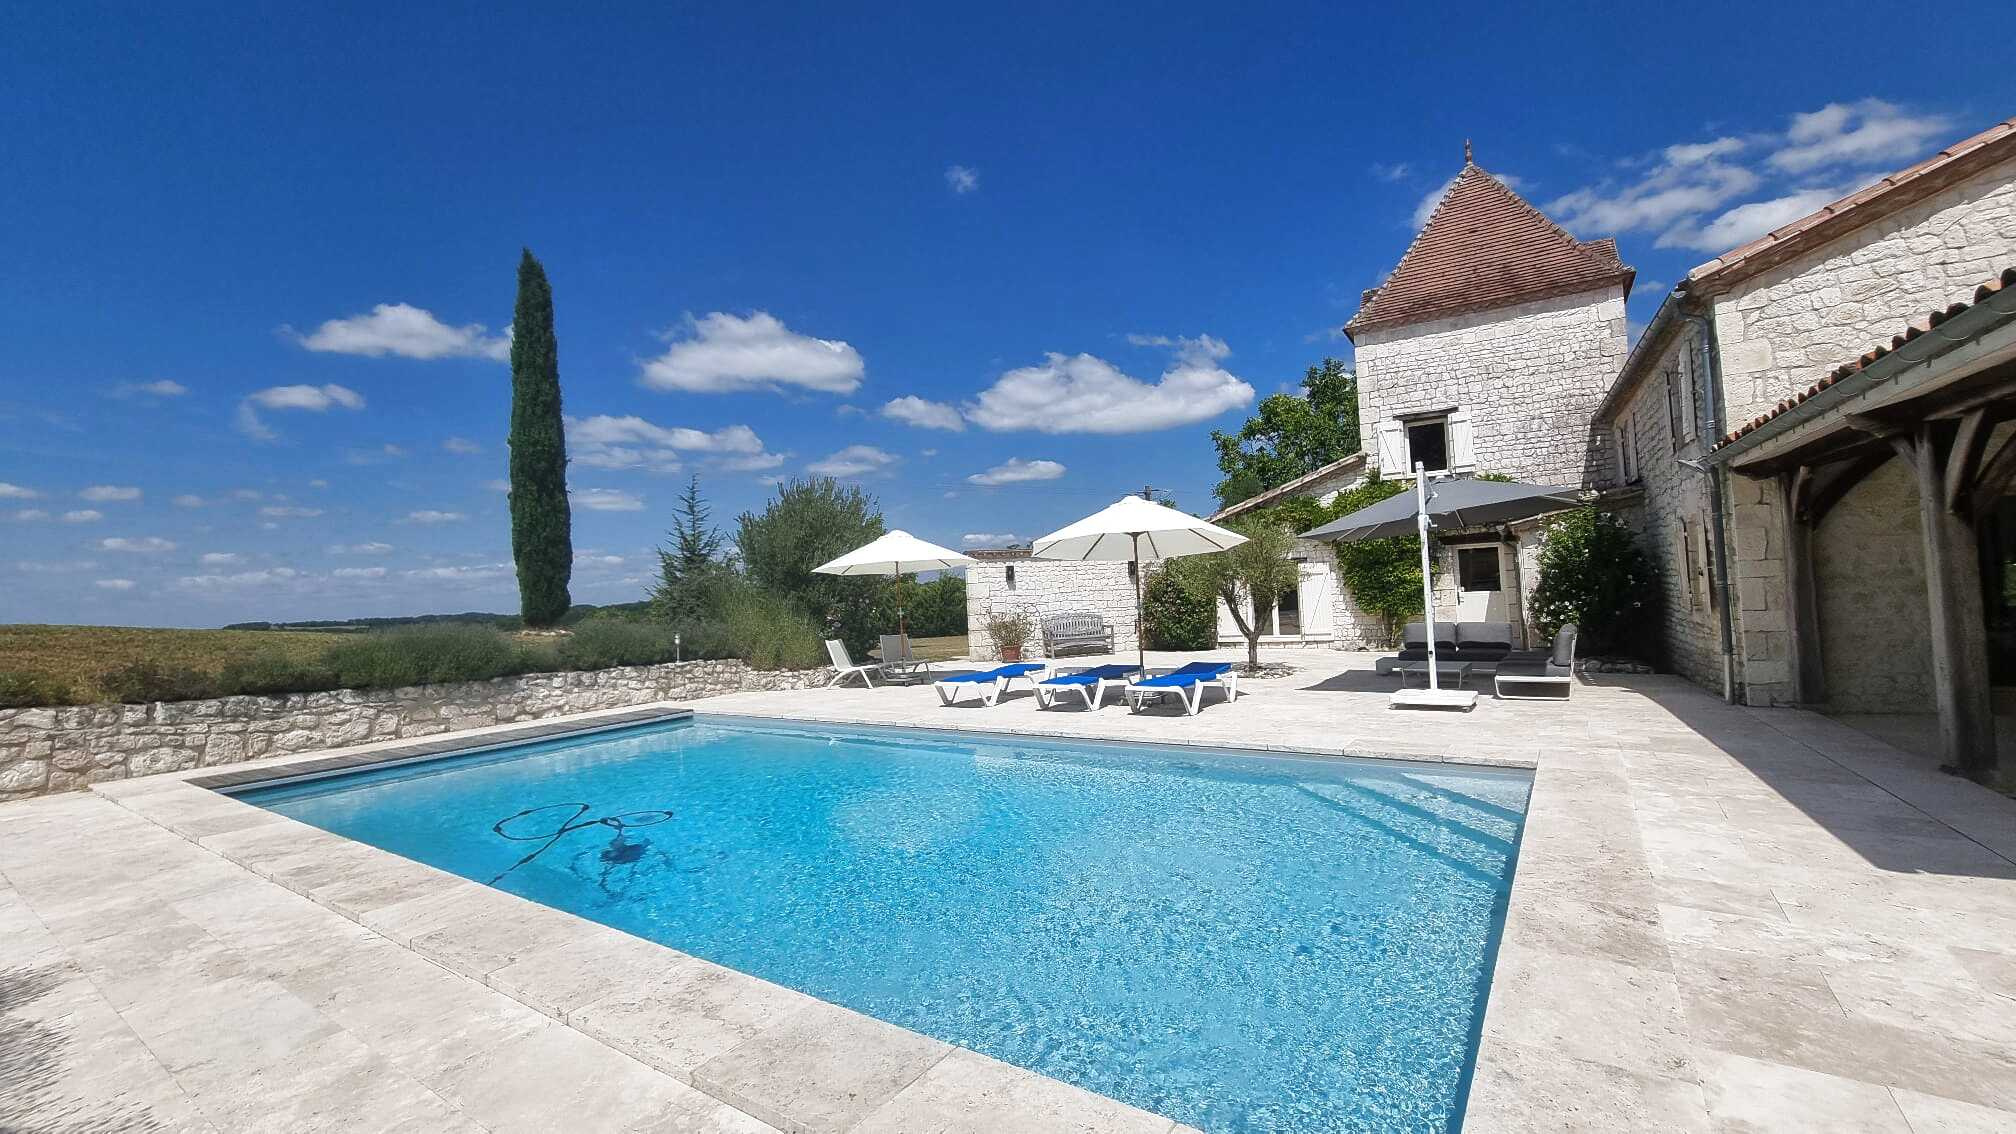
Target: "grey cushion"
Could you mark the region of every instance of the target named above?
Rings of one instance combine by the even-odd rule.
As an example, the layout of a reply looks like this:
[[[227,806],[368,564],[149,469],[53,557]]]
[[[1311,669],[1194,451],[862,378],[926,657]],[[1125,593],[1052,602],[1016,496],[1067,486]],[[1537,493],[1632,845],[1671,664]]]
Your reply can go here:
[[[1425,622],[1409,622],[1403,627],[1403,647],[1411,649],[1420,649],[1425,651],[1427,644]],[[1454,628],[1450,624],[1437,622],[1436,627],[1436,642],[1438,650],[1453,649],[1456,643]]]
[[[1466,622],[1457,624],[1455,638],[1456,644],[1460,647],[1497,648],[1510,651],[1513,641],[1511,624],[1507,622]]]

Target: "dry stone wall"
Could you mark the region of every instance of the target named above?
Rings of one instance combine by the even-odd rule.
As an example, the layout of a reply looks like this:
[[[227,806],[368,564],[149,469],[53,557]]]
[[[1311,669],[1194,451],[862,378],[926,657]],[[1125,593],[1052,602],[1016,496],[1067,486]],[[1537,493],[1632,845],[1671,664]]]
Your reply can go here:
[[[0,802],[77,789],[92,783],[373,742],[421,736],[560,715],[751,690],[796,689],[824,684],[831,671],[764,672],[735,660],[708,660],[587,672],[536,674],[485,681],[383,690],[349,690],[267,697],[244,696],[201,701],[0,710]]]

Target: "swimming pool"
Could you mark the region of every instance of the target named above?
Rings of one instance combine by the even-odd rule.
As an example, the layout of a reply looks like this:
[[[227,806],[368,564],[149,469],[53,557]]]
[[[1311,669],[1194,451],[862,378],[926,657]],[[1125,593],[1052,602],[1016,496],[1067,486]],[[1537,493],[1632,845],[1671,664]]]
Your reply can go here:
[[[1212,1131],[1448,1130],[1458,1121],[1531,780],[1527,772],[905,729],[876,729],[704,716],[234,793],[273,811]]]

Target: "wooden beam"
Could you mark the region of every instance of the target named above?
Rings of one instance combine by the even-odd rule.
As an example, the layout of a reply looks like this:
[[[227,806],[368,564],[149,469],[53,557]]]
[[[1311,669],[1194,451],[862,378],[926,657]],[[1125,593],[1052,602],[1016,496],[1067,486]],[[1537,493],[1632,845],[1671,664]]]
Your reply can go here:
[[[1979,465],[1982,447],[1986,439],[1986,410],[1978,407],[1961,418],[1945,464],[1942,500],[1948,511],[1959,512],[1975,479]]]
[[[1817,596],[1811,557],[1812,527],[1799,517],[1800,498],[1811,478],[1810,469],[1802,467],[1797,473],[1780,474],[1776,481],[1779,491],[1780,528],[1784,537],[1790,674],[1793,687],[1793,701],[1802,704],[1817,704],[1826,700]]]
[[[1973,508],[1976,518],[2000,496],[2016,478],[2016,435],[2011,435],[1982,466],[1973,486]]]
[[[1822,483],[1817,483],[1804,494],[1800,518],[1809,526],[1817,527],[1827,514],[1850,490],[1891,459],[1893,454],[1886,450],[1863,455],[1847,463],[1844,468]]]
[[[1946,506],[1941,430],[1934,422],[1921,422],[1903,448],[1913,451],[1927,586],[1932,669],[1931,686],[1938,714],[1941,749],[1948,763],[1972,778],[1986,782],[1993,777],[1997,759],[1988,667],[1987,631],[1976,537],[1972,524]]]

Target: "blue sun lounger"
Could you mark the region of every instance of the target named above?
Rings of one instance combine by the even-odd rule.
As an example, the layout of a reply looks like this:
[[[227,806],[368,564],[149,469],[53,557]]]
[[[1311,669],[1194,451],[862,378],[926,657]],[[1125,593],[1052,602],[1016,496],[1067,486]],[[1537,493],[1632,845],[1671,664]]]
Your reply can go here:
[[[1225,689],[1227,702],[1237,699],[1237,679],[1230,663],[1193,662],[1167,674],[1145,678],[1128,684],[1125,692],[1131,712],[1139,712],[1149,698],[1174,693],[1183,704],[1187,715],[1194,715],[1199,711],[1204,687],[1210,685]]]
[[[1138,665],[1106,664],[1046,679],[1034,684],[1040,708],[1049,708],[1055,705],[1060,695],[1067,692],[1075,693],[1083,698],[1087,709],[1100,708],[1107,687],[1125,687],[1127,676],[1141,672]]]
[[[1046,668],[1045,663],[1034,663],[1018,663],[1000,666],[990,670],[951,676],[936,681],[933,686],[944,705],[949,706],[957,702],[961,693],[968,689],[979,691],[983,705],[993,706],[1013,680],[1019,678],[1027,679]]]

